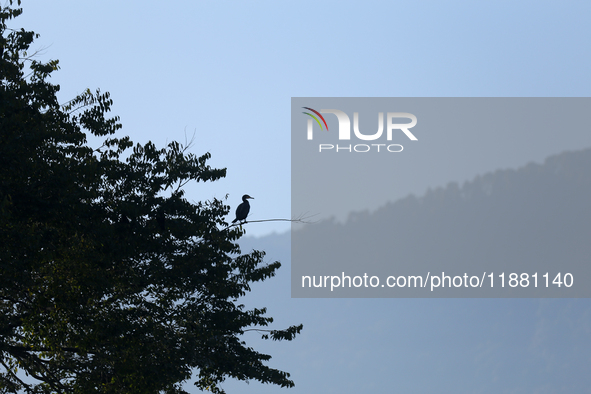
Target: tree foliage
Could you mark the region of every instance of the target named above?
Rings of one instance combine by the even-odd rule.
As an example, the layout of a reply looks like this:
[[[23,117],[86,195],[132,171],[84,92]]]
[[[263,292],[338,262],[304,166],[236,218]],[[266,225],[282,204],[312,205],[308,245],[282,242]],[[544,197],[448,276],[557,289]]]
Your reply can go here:
[[[271,357],[248,347],[241,337],[246,330],[260,330],[272,323],[264,308],[248,310],[237,300],[250,290],[250,284],[273,276],[280,263],[263,264],[263,251],[242,254],[235,242],[243,231],[226,223],[229,207],[219,200],[194,203],[187,200],[182,187],[189,181],[215,181],[225,176],[226,169],[215,169],[206,164],[210,154],[197,157],[176,141],[160,150],[151,143],[134,145],[128,137],[116,138],[114,133],[121,128],[117,117],[107,118],[113,102],[107,93],[86,91],[65,105],[59,105],[56,95],[60,87],[47,82],[52,72],[58,69],[58,61],[39,62],[26,55],[36,35],[29,31],[8,29],[7,22],[22,13],[9,2],[0,14],[0,392],[55,393],[182,393],[181,385],[196,371],[196,387],[222,393],[219,383],[228,377],[271,383],[286,387],[294,386],[288,374],[265,365]],[[264,338],[292,340],[302,325],[280,330],[264,330]],[[87,132],[105,139],[102,147],[94,149],[87,143]]]

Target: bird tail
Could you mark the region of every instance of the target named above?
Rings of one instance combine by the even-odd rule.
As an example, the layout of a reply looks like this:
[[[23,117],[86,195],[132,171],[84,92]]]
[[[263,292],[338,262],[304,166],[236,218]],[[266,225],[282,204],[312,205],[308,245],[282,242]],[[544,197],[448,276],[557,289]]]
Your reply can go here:
[[[234,223],[238,221],[238,219],[237,218],[233,220],[232,223]]]

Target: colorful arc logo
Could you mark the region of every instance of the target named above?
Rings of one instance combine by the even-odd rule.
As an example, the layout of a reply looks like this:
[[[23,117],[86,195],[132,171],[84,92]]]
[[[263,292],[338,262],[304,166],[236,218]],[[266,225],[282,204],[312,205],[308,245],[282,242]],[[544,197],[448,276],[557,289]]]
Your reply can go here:
[[[326,122],[323,116],[317,111],[311,108],[307,107],[301,107],[303,108],[313,112],[313,113],[317,115],[321,118],[326,128],[328,132],[328,127]],[[301,112],[313,118],[319,125],[321,129],[323,129],[322,125],[317,117],[310,113],[306,112]]]

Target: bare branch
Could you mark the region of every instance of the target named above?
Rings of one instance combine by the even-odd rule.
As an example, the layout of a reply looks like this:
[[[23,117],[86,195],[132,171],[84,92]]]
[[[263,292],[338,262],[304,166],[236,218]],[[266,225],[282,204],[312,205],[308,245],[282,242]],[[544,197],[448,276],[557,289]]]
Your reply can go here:
[[[294,219],[284,219],[280,218],[274,219],[268,219],[258,220],[244,221],[241,223],[237,223],[231,224],[226,228],[230,228],[230,227],[242,225],[248,223],[269,222],[276,221],[291,222],[296,223],[309,224],[313,224],[317,222],[318,221],[309,221],[308,219],[313,217],[317,215],[307,216],[303,215],[299,217]]]

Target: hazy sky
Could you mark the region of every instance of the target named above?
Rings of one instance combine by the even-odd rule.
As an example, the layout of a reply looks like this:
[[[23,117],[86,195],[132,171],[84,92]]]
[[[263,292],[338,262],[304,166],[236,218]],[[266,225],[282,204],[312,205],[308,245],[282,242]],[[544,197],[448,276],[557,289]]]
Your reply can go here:
[[[422,97],[589,96],[591,91],[590,1],[297,1],[97,1],[23,0],[24,15],[11,23],[13,27],[25,27],[41,34],[33,48],[44,49],[41,59],[60,59],[61,70],[52,78],[63,87],[59,98],[65,102],[87,88],[111,92],[124,132],[137,142],[154,141],[157,145],[195,135],[194,153],[212,152],[211,165],[228,168],[228,178],[212,185],[189,187],[187,196],[197,201],[230,194],[228,203],[235,207],[244,193],[253,195],[251,219],[290,218],[290,97]],[[588,376],[591,324],[589,300],[290,300],[288,287],[273,287],[285,281],[268,284],[275,290],[257,295],[257,306],[267,306],[280,325],[305,323],[303,336],[290,344],[273,343],[265,349],[275,356],[270,365],[291,371],[298,387],[291,391],[253,385],[228,385],[242,392],[337,393],[386,392],[418,393],[581,392],[591,386]],[[250,236],[289,229],[287,225],[254,223],[247,228]],[[524,157],[521,164],[544,157]]]
[[[514,96],[588,96],[591,88],[588,16],[591,10],[590,2],[528,1],[407,1],[235,2],[223,1],[181,1],[169,3],[150,1],[61,1],[23,0],[24,15],[12,23],[41,33],[34,48],[45,49],[41,58],[60,59],[61,69],[53,78],[62,88],[60,97],[64,102],[87,88],[112,92],[114,113],[122,117],[123,131],[139,143],[151,140],[160,145],[195,134],[194,153],[212,152],[211,164],[228,168],[228,178],[212,185],[191,187],[188,197],[199,200],[230,195],[228,203],[235,207],[244,193],[253,195],[251,219],[290,218],[290,98],[313,96],[329,97]],[[289,226],[279,223],[256,223],[247,229],[251,236],[286,230]],[[523,157],[523,163],[543,158]],[[445,183],[458,179],[440,179]]]

